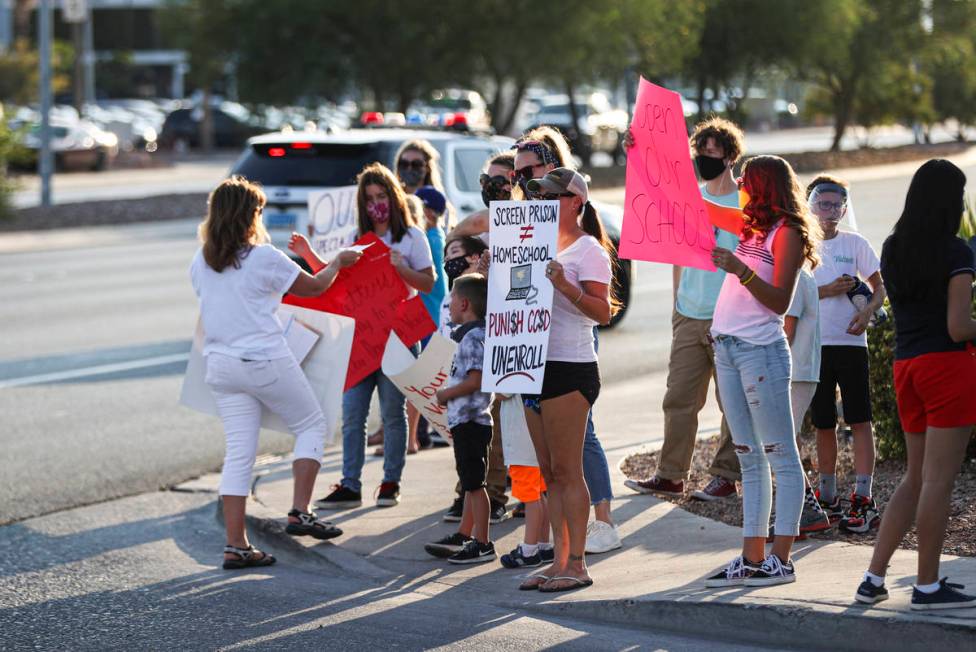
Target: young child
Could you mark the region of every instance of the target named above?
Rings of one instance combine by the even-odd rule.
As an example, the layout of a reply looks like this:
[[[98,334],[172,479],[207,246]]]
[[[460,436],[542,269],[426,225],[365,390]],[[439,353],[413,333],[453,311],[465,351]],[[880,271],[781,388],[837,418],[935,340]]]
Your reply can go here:
[[[839,527],[852,532],[863,533],[878,527],[881,515],[872,497],[872,483],[875,460],[870,393],[866,329],[886,296],[878,257],[866,239],[857,233],[839,229],[838,224],[852,211],[848,183],[838,178],[822,174],[813,180],[807,188],[808,205],[823,229],[823,239],[818,251],[823,264],[814,270],[820,298],[821,362],[818,387],[811,404],[812,421],[817,431],[817,453],[820,476],[819,498],[831,521],[840,520]],[[844,421],[850,425],[853,435],[856,484],[850,498],[850,508],[844,513],[836,484],[837,432],[836,389],[839,385],[842,398]],[[874,295],[862,306],[855,304],[853,290],[858,286],[858,279],[864,279]]]
[[[488,537],[490,503],[486,488],[488,459],[492,436],[492,421],[491,412],[492,394],[481,391],[485,333],[485,318],[487,299],[487,281],[483,275],[472,274],[459,277],[452,286],[450,308],[450,319],[459,325],[451,335],[458,342],[447,387],[437,392],[438,403],[448,406],[448,423],[454,443],[456,467],[465,496],[462,517],[458,531],[453,537],[456,545],[464,545],[447,560],[455,564],[467,564],[487,562],[496,559],[494,546]]]

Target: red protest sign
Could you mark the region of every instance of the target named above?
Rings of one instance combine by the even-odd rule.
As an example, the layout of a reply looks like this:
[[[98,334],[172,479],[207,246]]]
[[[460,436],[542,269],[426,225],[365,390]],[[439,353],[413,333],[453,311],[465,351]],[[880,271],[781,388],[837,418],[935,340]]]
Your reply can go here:
[[[680,98],[677,93],[650,83],[641,77],[631,130],[635,143],[628,151],[624,216],[622,225],[619,252],[621,258],[669,263],[715,271],[710,254],[715,245],[715,235],[698,184],[690,155],[687,130]]]
[[[368,375],[380,368],[390,331],[395,330],[408,347],[436,329],[428,314],[426,325],[417,316],[414,301],[404,301],[409,294],[407,287],[390,262],[389,249],[374,233],[367,233],[355,243],[368,246],[359,261],[340,272],[333,284],[326,292],[317,297],[300,297],[285,295],[283,303],[352,317],[356,321],[351,354],[344,389],[348,390]],[[418,296],[417,303],[423,308]]]

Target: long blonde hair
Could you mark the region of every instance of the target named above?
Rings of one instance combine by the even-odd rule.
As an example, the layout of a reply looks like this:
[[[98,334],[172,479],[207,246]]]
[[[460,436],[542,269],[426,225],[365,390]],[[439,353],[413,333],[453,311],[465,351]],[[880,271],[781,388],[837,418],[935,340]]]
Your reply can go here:
[[[203,255],[206,262],[213,270],[219,273],[229,266],[240,269],[240,260],[247,255],[254,245],[270,242],[270,238],[262,221],[262,210],[266,203],[266,196],[260,186],[241,176],[234,176],[224,181],[213,190],[208,199],[208,215],[198,227],[198,236],[203,245]]]
[[[423,181],[419,186],[431,185],[443,193],[444,187],[440,171],[440,155],[434,146],[428,141],[424,139],[415,139],[403,143],[396,153],[395,159],[397,167],[404,152],[412,150],[419,152],[425,159],[427,171]]]
[[[787,161],[777,156],[764,155],[751,158],[744,164],[742,179],[744,187],[750,198],[743,210],[745,217],[742,240],[756,236],[761,242],[779,220],[784,220],[784,225],[795,229],[801,237],[803,256],[812,270],[821,262],[817,250],[822,237],[822,230],[817,221],[810,216],[804,196],[794,171]]]

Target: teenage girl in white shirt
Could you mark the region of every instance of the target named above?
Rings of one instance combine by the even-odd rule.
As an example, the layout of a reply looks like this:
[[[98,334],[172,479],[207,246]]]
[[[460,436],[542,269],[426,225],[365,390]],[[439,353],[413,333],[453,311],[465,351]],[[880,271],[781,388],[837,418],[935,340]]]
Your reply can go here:
[[[251,484],[251,474],[256,455],[262,410],[268,408],[280,416],[296,436],[293,467],[294,487],[292,510],[288,513],[288,533],[326,539],[342,535],[341,530],[314,517],[308,509],[324,446],[326,422],[316,397],[287,344],[276,311],[285,292],[307,297],[319,295],[332,284],[339,270],[356,262],[361,254],[347,251],[340,254],[333,263],[314,276],[304,273],[290,258],[270,245],[261,217],[266,198],[261,188],[241,177],[234,177],[221,183],[210,196],[207,217],[198,229],[202,245],[194,257],[190,270],[192,283],[199,300],[205,336],[206,381],[213,393],[226,435],[226,451],[220,487],[227,538],[224,553],[224,569],[273,565],[275,558],[250,546],[245,529],[245,507]]]

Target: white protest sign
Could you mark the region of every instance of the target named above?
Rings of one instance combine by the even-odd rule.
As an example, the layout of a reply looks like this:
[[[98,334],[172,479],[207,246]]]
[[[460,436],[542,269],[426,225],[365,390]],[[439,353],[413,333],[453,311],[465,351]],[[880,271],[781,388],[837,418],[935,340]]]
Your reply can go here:
[[[516,394],[503,399],[496,395],[496,400],[500,400],[499,417],[502,434],[502,442],[504,461],[506,466],[516,465],[538,467],[538,461],[525,416],[525,409],[521,395]]]
[[[301,364],[303,370],[319,402],[326,420],[326,445],[332,444],[341,409],[341,402],[346,371],[351,351],[355,320],[349,317],[283,304],[278,311],[282,321],[293,317],[297,323],[316,334],[317,338]],[[213,415],[218,415],[215,401],[209,386],[205,383],[206,363],[202,354],[204,337],[202,322],[198,321],[180,398],[181,404],[197,411]],[[279,416],[265,409],[262,415],[261,427],[287,433],[291,433]],[[306,344],[309,338],[304,334],[300,339]],[[294,338],[289,338],[290,347],[296,345]]]
[[[308,201],[309,226],[311,230],[311,243],[313,248],[327,263],[342,249],[350,246],[358,237],[358,227],[356,211],[357,186],[347,186],[309,193]]]
[[[435,393],[447,386],[454,354],[457,347],[456,343],[435,333],[420,356],[416,359],[394,332],[390,332],[382,363],[383,372],[425,418],[432,427],[445,437],[450,436],[446,407],[439,406]]]
[[[541,391],[547,351],[554,289],[545,274],[546,264],[556,256],[559,215],[559,201],[501,201],[489,203],[489,226],[491,261],[488,285],[485,355],[483,365],[482,390],[488,392],[537,394]]]

